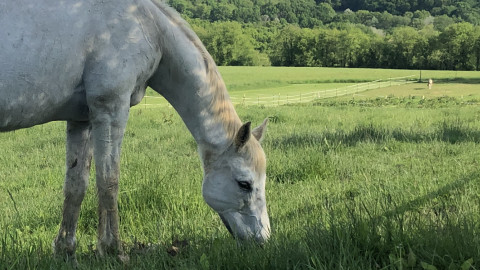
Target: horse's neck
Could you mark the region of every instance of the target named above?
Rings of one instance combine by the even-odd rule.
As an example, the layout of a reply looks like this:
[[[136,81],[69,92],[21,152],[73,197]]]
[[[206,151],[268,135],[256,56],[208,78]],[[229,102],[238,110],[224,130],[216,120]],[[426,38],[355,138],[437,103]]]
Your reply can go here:
[[[178,112],[200,147],[206,147],[211,149],[220,151],[230,144],[233,140],[236,131],[240,128],[241,122],[233,107],[220,76],[217,83],[206,83],[204,76],[198,76],[190,74],[185,74],[185,76],[192,75],[184,78],[189,82],[177,84],[172,84],[168,87],[162,88],[161,94],[167,99]],[[206,76],[207,81],[209,76]],[[200,74],[204,72],[199,71]]]
[[[162,32],[163,47],[162,60],[157,71],[151,80],[150,86],[165,97],[169,101],[179,114],[197,142],[202,156],[207,154],[201,152],[208,152],[214,154],[222,151],[231,144],[236,131],[240,128],[241,122],[230,100],[224,83],[211,57],[194,33],[177,21],[171,24],[172,18],[166,16],[161,18],[171,23],[164,23],[160,22],[159,27],[163,27]]]

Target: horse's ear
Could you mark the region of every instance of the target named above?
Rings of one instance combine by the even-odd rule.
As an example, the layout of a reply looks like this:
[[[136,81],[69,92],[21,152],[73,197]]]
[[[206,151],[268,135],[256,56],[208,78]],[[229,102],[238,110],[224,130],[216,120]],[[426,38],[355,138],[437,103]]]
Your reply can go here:
[[[234,143],[237,150],[244,146],[249,139],[250,139],[251,133],[251,122],[248,122],[243,125],[240,128],[236,135]]]
[[[253,129],[252,132],[253,136],[260,142],[263,140],[266,130],[268,122],[268,120],[270,119],[266,118],[261,125]]]

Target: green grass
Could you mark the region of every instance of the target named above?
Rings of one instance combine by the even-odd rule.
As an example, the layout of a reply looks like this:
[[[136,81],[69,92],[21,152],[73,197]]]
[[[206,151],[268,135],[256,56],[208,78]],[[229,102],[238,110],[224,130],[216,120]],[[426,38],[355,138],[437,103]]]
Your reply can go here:
[[[448,72],[440,72],[445,80],[429,91],[420,83],[363,92],[361,96],[321,100],[312,103],[274,107],[252,106],[236,106],[242,120],[260,124],[265,117],[271,117],[264,145],[268,161],[267,178],[267,201],[273,231],[271,240],[262,248],[247,246],[240,247],[229,235],[219,218],[203,201],[201,194],[201,170],[195,142],[174,110],[166,106],[154,107],[141,104],[132,110],[123,146],[119,203],[121,222],[121,235],[131,259],[129,265],[123,265],[113,257],[97,258],[95,251],[97,217],[94,172],[91,173],[89,190],[83,204],[77,232],[79,269],[480,269],[480,147],[480,111],[477,105],[477,85],[473,84],[475,73],[462,73],[462,77],[472,76],[470,81],[447,82]],[[65,123],[55,122],[29,129],[0,134],[0,269],[68,269],[72,266],[51,256],[51,243],[58,230],[61,216],[63,193]],[[245,73],[260,74],[262,68],[221,68],[227,83],[240,85],[237,91],[256,91],[258,84],[273,92],[271,81],[280,80],[287,88],[291,84],[319,84],[309,72],[317,69],[279,68],[291,75],[275,75],[277,68],[265,69],[265,83],[251,74],[252,83],[241,86],[241,78]],[[363,78],[378,79],[377,75],[361,70],[324,69],[332,79],[347,78],[342,83],[355,83]],[[176,242],[185,240],[186,244],[175,257],[166,252]],[[389,76],[402,76],[404,71],[394,74],[379,70]],[[350,72],[351,81],[341,71]]]
[[[236,91],[258,90],[258,89],[278,87],[293,84],[308,84],[331,83],[356,83],[367,82],[382,79],[394,78],[415,75],[414,79],[418,80],[420,76],[420,71],[416,70],[369,69],[330,68],[288,67],[218,67],[226,83],[228,88],[232,93]],[[422,73],[422,80],[427,81],[430,77],[436,81],[445,81],[461,83],[480,83],[480,73],[475,71],[424,71]]]
[[[414,70],[371,69],[325,68],[289,67],[219,67],[233,101],[236,104],[242,104],[245,98],[252,100],[261,99],[264,104],[271,103],[276,104],[277,99],[285,100],[289,96],[296,96],[318,92],[322,96],[322,91],[339,89],[344,91],[345,87],[372,81],[411,76],[411,80],[418,81],[420,77],[420,71]],[[422,75],[422,83],[418,83],[382,88],[375,91],[361,92],[356,98],[369,98],[389,95],[400,96],[415,96],[436,97],[445,95],[459,97],[479,97],[478,84],[480,84],[480,73],[476,71],[443,71],[423,70]],[[156,106],[166,106],[167,102],[162,98],[156,98],[159,96],[150,88],[147,92],[148,97],[142,102],[143,107]],[[434,78],[434,86],[432,91],[428,91],[426,84],[428,78]],[[348,95],[344,99],[350,99],[353,95]]]
[[[390,87],[386,88],[372,90],[360,93],[359,95],[355,95],[355,98],[360,99],[365,98],[388,97],[386,96],[394,97],[413,97],[411,96],[430,98],[436,98],[445,96],[454,97],[461,99],[467,99],[480,98],[480,89],[479,84],[451,83],[444,83],[440,82],[433,85],[432,89],[428,89],[426,83],[415,83]],[[343,99],[351,99],[352,96],[347,96]]]
[[[80,269],[210,269],[421,269],[432,265],[440,269],[457,269],[470,263],[478,270],[480,266],[480,194],[479,171],[480,113],[475,106],[449,104],[446,108],[386,107],[381,105],[366,107],[345,104],[340,101],[334,106],[315,106],[311,104],[270,108],[254,107],[237,107],[241,118],[259,124],[264,117],[270,116],[271,120],[264,146],[268,159],[267,196],[273,231],[272,240],[263,248],[237,246],[214,212],[208,208],[201,198],[201,171],[194,141],[175,112],[171,108],[139,109],[132,111],[123,149],[120,199],[121,229],[131,261],[129,265],[123,266],[113,258],[101,259],[95,257],[96,203],[93,178],[83,205],[78,230],[78,260]],[[51,123],[30,129],[0,134],[0,207],[2,214],[0,221],[0,269],[68,268],[68,264],[51,257],[51,242],[59,226],[62,200],[62,182],[64,167],[64,123]],[[166,252],[175,240],[188,240],[177,256],[171,256]]]

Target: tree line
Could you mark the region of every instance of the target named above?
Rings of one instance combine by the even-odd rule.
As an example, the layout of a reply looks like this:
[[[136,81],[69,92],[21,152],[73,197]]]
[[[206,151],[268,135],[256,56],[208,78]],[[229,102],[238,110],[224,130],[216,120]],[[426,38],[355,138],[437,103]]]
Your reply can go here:
[[[171,4],[185,16],[219,65],[261,65],[294,66],[350,67],[469,70],[480,70],[480,27],[476,24],[452,15],[440,14],[446,6],[432,8],[436,16],[425,10],[408,11],[402,15],[394,15],[386,11],[353,10],[361,7],[359,3],[367,4],[379,8],[382,4],[397,3],[402,1],[358,1],[347,10],[339,12],[349,1],[345,0],[309,1],[278,1],[274,4],[268,0],[213,0],[194,1],[171,0]],[[319,21],[311,25],[301,25],[301,20],[291,23],[287,22],[288,15],[272,8],[273,20],[269,16],[259,20],[247,20],[253,11],[252,19],[267,14],[263,11],[267,5],[278,7],[281,3],[299,8],[302,4],[309,3],[317,8],[312,11],[318,12],[317,17],[304,18]],[[416,0],[407,2],[411,3],[410,7],[415,7],[412,3],[441,3],[458,5],[463,2],[444,0]],[[218,7],[222,5],[231,5],[229,13]],[[468,6],[474,9],[478,7],[471,2]],[[302,17],[302,13],[297,13],[297,19]],[[401,12],[396,5],[395,12]],[[233,17],[221,17],[226,14]],[[224,14],[216,9],[223,10]]]
[[[331,29],[303,29],[293,26],[285,27],[274,40],[269,56],[273,65],[290,66],[357,67],[411,69],[436,69],[459,70],[480,70],[480,27],[467,23],[457,23],[449,26],[442,32],[434,31],[431,27],[418,30],[408,26],[395,28],[389,33],[383,36],[362,31],[359,27],[346,27],[342,29],[335,28]]]
[[[353,22],[364,22],[383,29],[390,26],[402,26],[412,20],[417,20],[417,24],[426,16],[449,18],[457,22],[465,21],[476,25],[480,24],[480,2],[476,0],[356,0],[232,0],[199,0],[195,1],[185,0],[169,0],[169,4],[187,17],[211,21],[236,21],[246,23],[251,23],[269,21],[278,21],[284,23],[297,24],[301,27],[306,27],[310,28],[332,22],[348,21]]]

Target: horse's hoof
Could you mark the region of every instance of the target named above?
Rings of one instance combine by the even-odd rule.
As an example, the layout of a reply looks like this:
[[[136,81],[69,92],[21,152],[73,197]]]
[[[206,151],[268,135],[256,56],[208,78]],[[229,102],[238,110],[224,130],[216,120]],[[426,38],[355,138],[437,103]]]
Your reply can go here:
[[[72,264],[73,267],[76,268],[78,267],[78,263],[76,259],[75,252],[76,247],[75,240],[71,238],[69,242],[66,238],[62,238],[57,236],[53,242],[52,245],[54,258]]]
[[[121,254],[120,255],[119,253],[118,258],[120,261],[121,262],[125,265],[129,263],[130,259],[129,255],[128,255],[124,253]]]
[[[63,254],[54,253],[53,257],[54,259],[55,260],[62,261],[66,263],[71,265],[74,269],[78,268],[79,265],[75,255],[71,255]]]

